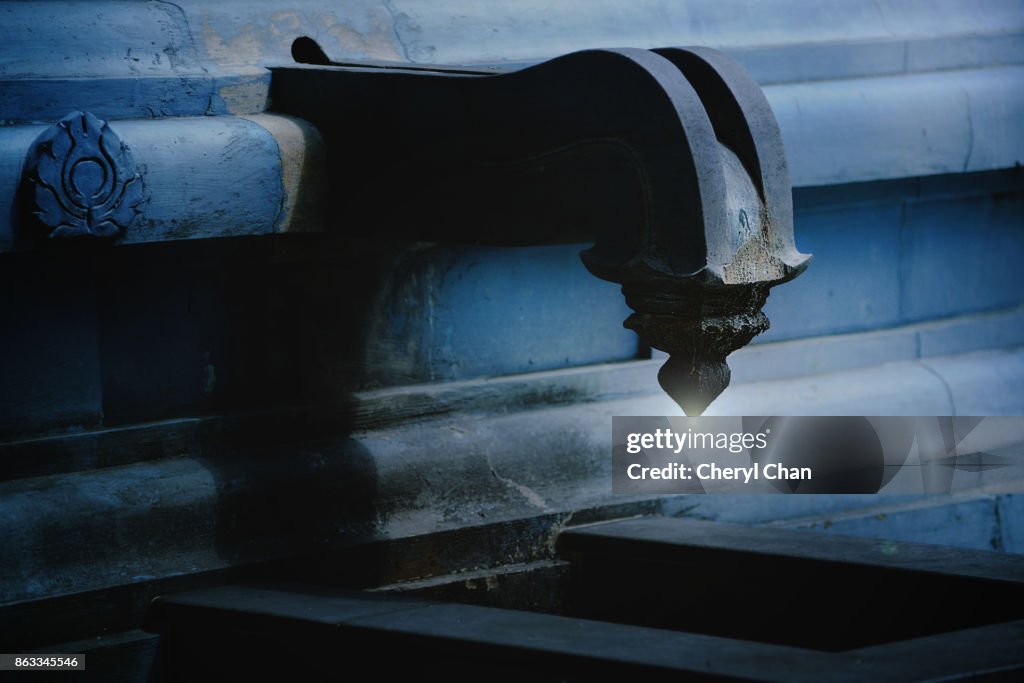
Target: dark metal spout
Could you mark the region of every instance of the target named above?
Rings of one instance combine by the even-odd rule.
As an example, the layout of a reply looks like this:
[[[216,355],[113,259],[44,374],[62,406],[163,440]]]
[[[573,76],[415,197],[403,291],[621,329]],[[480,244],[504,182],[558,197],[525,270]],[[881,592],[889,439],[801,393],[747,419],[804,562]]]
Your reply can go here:
[[[310,120],[326,138],[331,184],[347,196],[332,214],[339,231],[361,235],[386,233],[389,238],[495,245],[594,242],[580,257],[595,276],[620,284],[633,313],[624,324],[650,345],[671,355],[658,377],[662,386],[688,414],[701,414],[730,382],[726,357],[769,326],[761,310],[770,288],[801,273],[809,257],[797,251],[793,241],[791,188],[779,129],[761,89],[736,62],[712,49],[631,50],[585,50],[507,74],[468,70],[329,65],[274,69],[271,92],[274,109]]]

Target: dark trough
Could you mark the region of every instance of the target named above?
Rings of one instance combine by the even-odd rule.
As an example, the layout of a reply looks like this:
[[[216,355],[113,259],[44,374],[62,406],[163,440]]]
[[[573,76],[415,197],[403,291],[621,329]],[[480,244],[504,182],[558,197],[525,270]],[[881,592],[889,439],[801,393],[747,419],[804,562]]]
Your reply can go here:
[[[992,553],[782,530],[666,518],[639,518],[566,529],[557,540],[557,558],[482,572],[466,572],[366,591],[295,582],[258,582],[159,597],[149,609],[147,628],[161,635],[162,672],[171,680],[188,678],[198,657],[210,658],[215,670],[328,675],[343,662],[372,661],[389,672],[471,679],[496,670],[501,678],[584,681],[600,674],[763,680],[915,680],[1013,676],[1024,668],[1019,645],[1024,634],[1024,559]],[[532,583],[553,592],[544,599],[520,589]]]

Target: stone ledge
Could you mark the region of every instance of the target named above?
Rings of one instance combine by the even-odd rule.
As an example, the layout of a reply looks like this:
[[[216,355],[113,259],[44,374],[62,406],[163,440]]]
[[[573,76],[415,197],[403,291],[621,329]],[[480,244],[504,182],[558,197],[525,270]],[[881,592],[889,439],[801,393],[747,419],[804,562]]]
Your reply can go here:
[[[130,150],[149,197],[119,242],[124,244],[318,230],[323,228],[325,163],[320,135],[303,121],[277,115],[263,114],[246,118],[225,116],[151,120],[119,120],[109,124]],[[0,252],[35,248],[39,241],[29,234],[27,217],[17,221],[20,211],[17,205],[27,155],[35,138],[47,128],[39,125],[0,127]],[[77,105],[68,102],[69,111]]]

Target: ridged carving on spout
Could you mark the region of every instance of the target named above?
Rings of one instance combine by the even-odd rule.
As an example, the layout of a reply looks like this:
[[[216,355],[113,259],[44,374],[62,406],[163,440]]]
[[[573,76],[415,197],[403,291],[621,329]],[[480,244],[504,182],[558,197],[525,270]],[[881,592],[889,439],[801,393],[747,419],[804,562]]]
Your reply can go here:
[[[635,331],[650,345],[669,354],[669,358],[659,371],[659,383],[688,416],[700,415],[729,384],[731,375],[726,359],[729,354],[747,344],[770,325],[761,309],[768,295],[768,287],[749,285],[699,289],[689,287],[672,297],[658,296],[654,298],[633,292],[626,291],[627,302],[636,310],[623,324]]]

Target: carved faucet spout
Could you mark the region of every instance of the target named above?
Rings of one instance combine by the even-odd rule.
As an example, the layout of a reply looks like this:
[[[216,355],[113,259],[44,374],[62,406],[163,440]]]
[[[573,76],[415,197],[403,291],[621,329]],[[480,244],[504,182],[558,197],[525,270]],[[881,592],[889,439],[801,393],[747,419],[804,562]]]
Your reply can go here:
[[[339,230],[363,235],[385,231],[389,236],[424,241],[484,244],[533,244],[593,240],[581,259],[593,275],[619,284],[633,313],[624,323],[650,345],[671,355],[659,374],[660,385],[690,414],[700,414],[730,382],[726,357],[769,326],[762,309],[771,287],[799,275],[810,258],[796,250],[793,238],[791,188],[779,129],[760,87],[736,62],[713,50],[694,48],[655,50],[620,49],[577,52],[517,71],[366,65],[301,66],[274,70],[271,93],[274,109],[312,121],[326,139],[331,184],[346,198],[333,214]]]
[[[584,264],[598,277],[621,283],[628,305],[636,312],[623,323],[656,348],[670,354],[659,373],[659,384],[690,415],[700,415],[728,385],[732,376],[725,358],[769,328],[769,322],[762,310],[771,288],[802,273],[811,257],[798,252],[794,243],[791,186],[780,132],[770,106],[758,85],[739,64],[717,51],[701,48],[656,50],[686,78],[687,87],[681,88],[682,99],[699,100],[703,112],[691,107],[684,128],[693,148],[696,173],[686,195],[701,204],[703,238],[678,246],[701,260],[693,272],[681,272],[667,264],[672,260],[663,243],[654,239],[628,261],[612,262],[596,247],[583,253]]]

